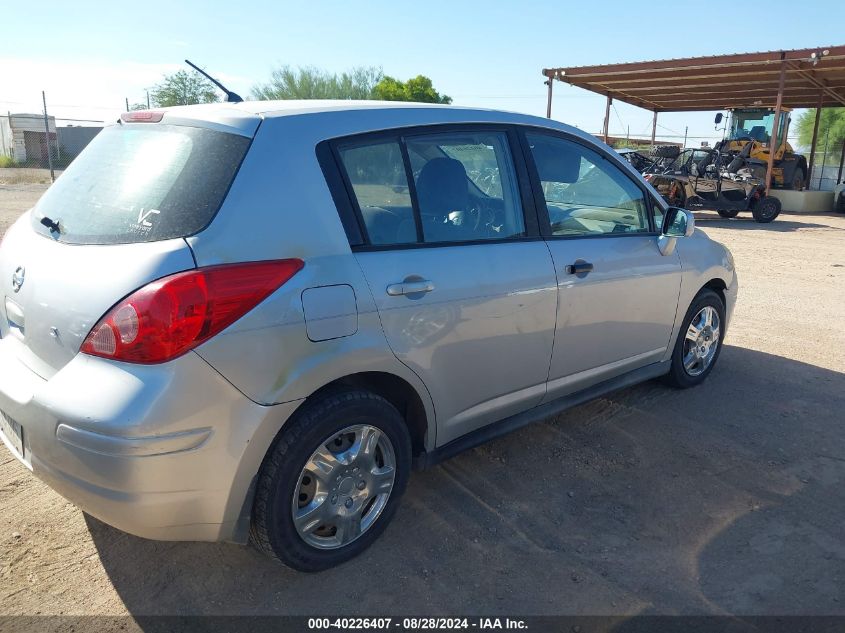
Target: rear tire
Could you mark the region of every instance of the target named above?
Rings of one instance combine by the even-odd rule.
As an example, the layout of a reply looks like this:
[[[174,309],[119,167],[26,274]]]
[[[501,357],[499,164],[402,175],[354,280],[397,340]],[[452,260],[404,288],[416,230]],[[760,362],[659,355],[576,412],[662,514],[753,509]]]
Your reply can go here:
[[[798,167],[795,171],[793,175],[791,186],[791,190],[799,191],[803,190],[805,184],[804,180],[805,176],[802,168]]]
[[[725,307],[718,294],[708,289],[703,289],[693,300],[685,316],[672,354],[670,371],[664,378],[665,382],[674,387],[683,389],[695,386],[703,382],[715,366],[721,351],[725,328]],[[708,314],[710,320],[707,326],[705,319]]]
[[[777,218],[781,211],[781,204],[780,200],[772,196],[765,196],[756,202],[752,210],[752,214],[755,220],[759,223],[768,223]]]
[[[729,219],[733,218],[737,216],[740,210],[717,210],[717,213],[723,218]]]
[[[361,553],[378,538],[394,515],[408,480],[411,460],[411,444],[407,426],[396,408],[380,396],[366,391],[355,390],[327,394],[305,404],[286,425],[265,458],[259,474],[253,508],[250,540],[259,551],[297,570],[307,572],[321,571],[345,562]]]

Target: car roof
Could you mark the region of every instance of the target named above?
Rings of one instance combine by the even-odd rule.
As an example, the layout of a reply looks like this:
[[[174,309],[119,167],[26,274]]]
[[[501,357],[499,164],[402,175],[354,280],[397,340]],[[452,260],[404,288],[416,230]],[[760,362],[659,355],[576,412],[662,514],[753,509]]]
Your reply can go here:
[[[226,105],[234,105],[240,109],[255,113],[266,117],[285,116],[322,111],[350,111],[366,109],[418,109],[423,108],[446,109],[473,109],[459,106],[427,103],[390,101],[366,100],[272,100],[268,101],[246,101],[235,104]]]
[[[186,114],[191,113],[199,118],[219,112],[230,112],[237,111],[244,115],[253,115],[263,118],[311,113],[319,111],[350,111],[366,109],[425,108],[462,108],[458,106],[410,102],[364,100],[316,100],[265,100],[234,102],[219,102],[162,108],[167,112]]]
[[[592,142],[601,142],[597,138],[576,128],[551,119],[516,112],[448,105],[411,102],[340,100],[277,100],[273,101],[245,101],[236,103],[222,102],[165,108],[164,122],[187,124],[202,122],[212,127],[248,135],[254,132],[261,120],[324,113],[338,115],[346,113],[352,118],[369,118],[378,110],[402,116],[392,118],[407,120],[412,119],[414,110],[420,114],[420,124],[430,124],[438,122],[441,117],[443,123],[483,122],[488,123],[510,123],[544,127],[564,131]]]

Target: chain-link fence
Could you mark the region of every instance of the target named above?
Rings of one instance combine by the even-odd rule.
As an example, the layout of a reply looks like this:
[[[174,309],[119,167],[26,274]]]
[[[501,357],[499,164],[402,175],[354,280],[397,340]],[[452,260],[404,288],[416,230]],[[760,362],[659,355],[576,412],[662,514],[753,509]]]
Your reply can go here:
[[[845,149],[845,143],[840,144],[835,148],[832,143],[820,141],[813,157],[813,166],[808,180],[808,190],[832,191],[837,184],[845,179],[845,171],[842,160]],[[809,162],[810,157],[808,152],[807,158]]]
[[[46,95],[42,93],[40,107],[34,103],[20,104],[11,102],[0,104],[6,106],[0,112],[0,167],[48,168],[54,171],[64,169],[97,134],[103,127],[104,121],[98,118],[85,118],[78,116],[63,116],[64,112],[51,112]],[[65,106],[65,111],[72,111],[78,106]]]
[[[8,111],[0,117],[0,167],[34,167],[62,169],[72,161],[103,127],[102,121],[55,117],[48,115],[29,113],[13,113]]]

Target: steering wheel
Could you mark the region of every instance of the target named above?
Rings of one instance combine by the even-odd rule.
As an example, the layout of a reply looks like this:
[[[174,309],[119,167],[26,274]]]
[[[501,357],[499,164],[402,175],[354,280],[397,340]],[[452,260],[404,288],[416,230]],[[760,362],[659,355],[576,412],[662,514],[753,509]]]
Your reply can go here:
[[[472,225],[473,231],[479,231],[484,221],[488,224],[495,218],[492,211],[484,202],[482,198],[476,198],[467,211],[471,215],[475,216]]]

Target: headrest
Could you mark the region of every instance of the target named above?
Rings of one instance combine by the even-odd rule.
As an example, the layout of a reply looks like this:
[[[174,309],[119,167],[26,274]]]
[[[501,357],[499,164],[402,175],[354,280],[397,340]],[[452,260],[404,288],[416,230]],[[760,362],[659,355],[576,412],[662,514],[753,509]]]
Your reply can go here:
[[[463,164],[458,160],[446,157],[439,157],[430,160],[424,165],[416,181],[417,196],[421,213],[429,215],[444,215],[452,211],[467,209],[469,199],[467,174]]]
[[[576,145],[562,143],[534,137],[533,141],[532,153],[538,172],[540,180],[544,182],[573,183],[578,180],[581,166],[581,154]]]

